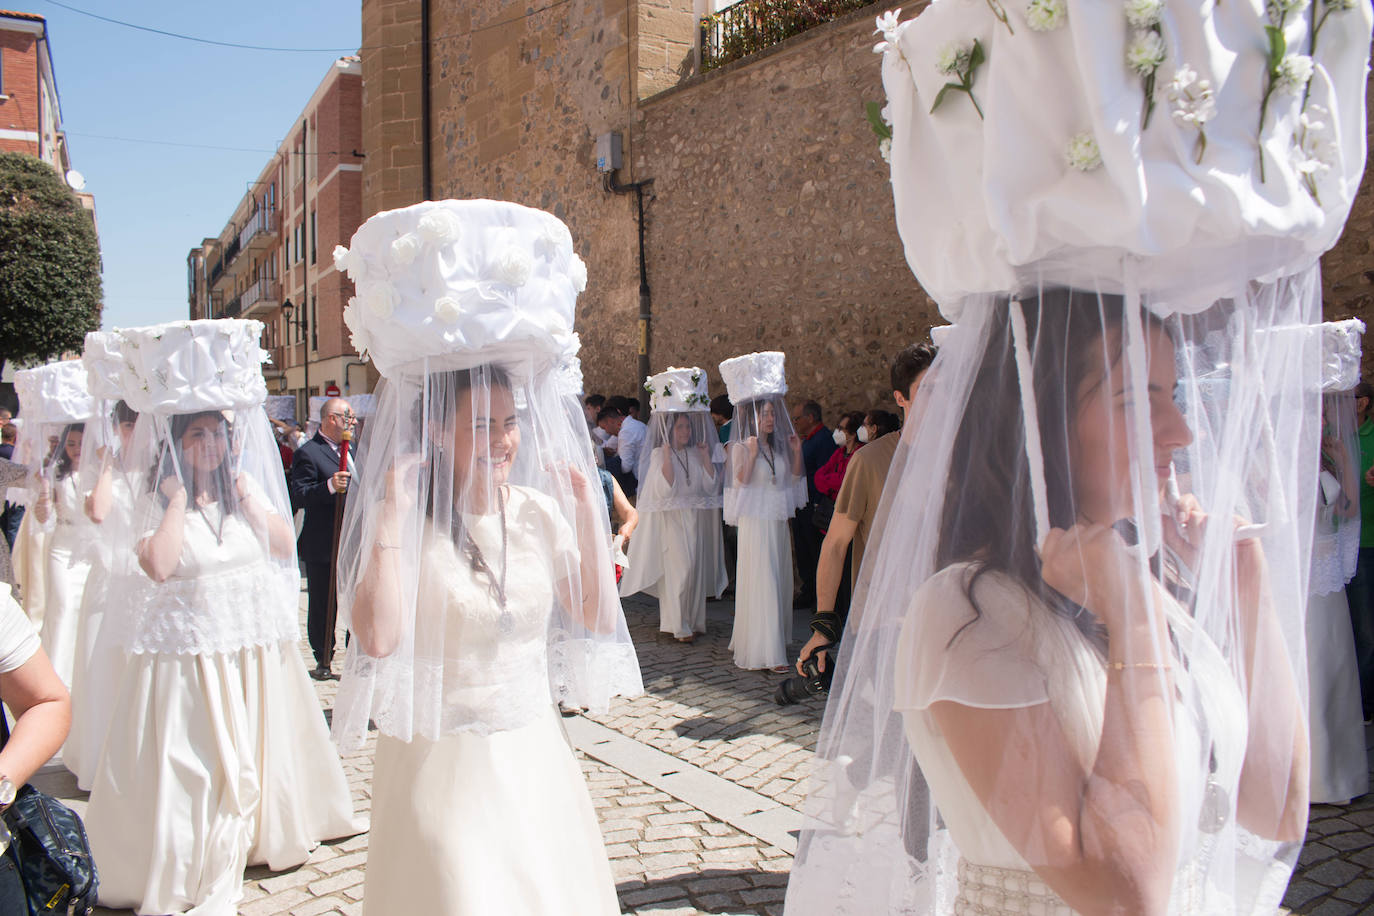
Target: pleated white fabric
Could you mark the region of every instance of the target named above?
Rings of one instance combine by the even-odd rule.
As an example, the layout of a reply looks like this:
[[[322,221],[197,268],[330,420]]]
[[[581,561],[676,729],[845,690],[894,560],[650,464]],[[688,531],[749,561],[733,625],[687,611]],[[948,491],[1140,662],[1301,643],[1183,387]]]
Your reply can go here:
[[[659,600],[660,630],[683,639],[706,631],[706,600],[708,596],[719,597],[728,585],[728,573],[725,566],[720,509],[667,509],[643,513],[629,549],[629,562],[619,587],[623,596],[644,592]]]
[[[620,913],[614,882],[587,788],[551,705],[537,720],[523,727],[486,734],[462,732],[431,741],[418,736],[408,743],[382,734],[378,739],[373,781],[373,815],[365,880],[364,913],[375,916],[410,913],[484,916],[488,914],[538,914],[544,916],[608,916]]]
[[[730,648],[737,666],[744,669],[758,669],[787,665],[786,647],[791,638],[792,554],[788,523],[784,520],[764,520],[742,515],[739,520],[735,618]]]
[[[101,879],[101,905],[132,908],[139,914],[187,913],[202,916],[235,913],[246,865],[262,863],[276,871],[302,864],[320,840],[358,833],[341,764],[328,749],[325,722],[294,644],[283,643],[212,654],[133,654],[122,677],[85,822]]]
[[[1306,622],[1309,679],[1310,779],[1312,803],[1345,804],[1369,790],[1369,770],[1362,716],[1358,670],[1346,592],[1341,589],[1327,595],[1309,595]]]
[[[45,586],[45,609],[41,632],[42,643],[55,669],[65,684],[71,686],[84,590],[91,568],[89,554],[98,531],[84,514],[83,500],[73,475],[57,482],[54,488],[55,523],[48,540]]]

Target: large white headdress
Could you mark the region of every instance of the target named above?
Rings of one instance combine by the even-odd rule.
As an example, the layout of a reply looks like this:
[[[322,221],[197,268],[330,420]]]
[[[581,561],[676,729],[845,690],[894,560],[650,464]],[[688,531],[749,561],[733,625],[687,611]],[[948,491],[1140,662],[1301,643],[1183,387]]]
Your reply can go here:
[[[709,411],[710,399],[708,381],[704,371],[696,367],[681,368],[671,367],[646,379],[644,386],[650,397],[651,411]]]
[[[125,401],[137,412],[164,415],[190,413],[206,410],[244,409],[264,404],[267,394],[261,368],[269,354],[258,345],[264,326],[256,320],[220,319],[174,322],[119,331],[126,374]]]
[[[761,351],[728,359],[719,363],[719,369],[727,388],[728,395],[732,403],[739,404],[751,399],[786,395],[787,389],[785,370],[785,353],[778,351]]]
[[[87,376],[81,361],[71,360],[51,363],[30,369],[17,370],[15,374],[15,387],[20,403],[21,416],[27,423],[42,424],[57,424],[83,422],[91,418],[96,412],[95,404],[88,387]]]
[[[97,331],[86,334],[81,361],[86,370],[89,390],[94,398],[102,400],[116,400],[123,397],[126,370],[122,349],[122,339],[118,332]]]
[[[447,200],[420,204],[371,216],[355,233],[349,248],[335,248],[335,266],[346,271],[358,289],[343,313],[356,350],[371,359],[384,376],[425,363],[432,369],[461,369],[482,362],[503,362],[508,355],[523,360],[531,354],[552,365],[569,349],[576,297],[586,286],[586,268],[574,251],[570,233],[560,220],[545,212],[507,202],[484,200]]]

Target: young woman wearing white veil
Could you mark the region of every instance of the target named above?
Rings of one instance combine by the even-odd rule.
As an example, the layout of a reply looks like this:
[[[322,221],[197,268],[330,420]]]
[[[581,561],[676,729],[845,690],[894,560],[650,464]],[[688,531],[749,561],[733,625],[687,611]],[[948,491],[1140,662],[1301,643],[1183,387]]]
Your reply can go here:
[[[637,536],[630,544],[629,562],[619,587],[623,596],[642,591],[659,598],[660,631],[687,643],[706,631],[706,596],[719,597],[728,584],[721,530],[722,485],[724,454],[709,414],[709,395],[705,373],[700,368],[670,368],[646,380],[652,410],[637,476],[639,483],[636,507],[641,516]]]
[[[71,686],[83,593],[91,569],[90,554],[98,534],[84,512],[84,502],[90,486],[90,476],[82,473],[82,447],[86,423],[95,416],[95,403],[88,392],[86,374],[80,362],[69,361],[16,372],[16,385],[26,423],[26,432],[35,447],[31,461],[50,440],[56,442],[54,450],[34,466],[36,481],[31,510],[34,520],[47,534],[44,585],[45,602],[41,631],[42,643],[64,684]]]
[[[1360,518],[1359,442],[1356,430],[1354,387],[1359,380],[1363,323],[1353,320],[1323,324],[1322,410],[1320,464],[1305,633],[1307,638],[1311,751],[1311,802],[1342,805],[1369,790],[1369,766],[1362,724],[1360,686],[1353,631],[1345,587],[1355,571],[1362,524],[1367,523]]]
[[[588,793],[555,711],[555,702],[604,710],[611,696],[642,691],[638,668],[615,590],[606,507],[592,465],[585,424],[571,410],[555,369],[572,348],[573,307],[586,278],[565,225],[546,213],[506,203],[480,200],[429,202],[372,216],[334,257],[357,285],[358,295],[344,312],[356,347],[370,356],[383,377],[361,448],[360,484],[347,506],[340,548],[340,614],[353,634],[335,707],[333,733],[346,748],[362,744],[371,718],[378,731],[364,912],[607,914],[618,912],[614,884]]]
[[[147,471],[134,460],[133,436],[137,414],[122,400],[124,368],[117,332],[89,332],[82,358],[90,390],[98,406],[97,414],[86,427],[82,463],[88,470],[89,491],[84,499],[84,511],[96,531],[87,547],[91,566],[80,610],[71,686],[72,704],[72,728],[63,750],[63,764],[76,776],[79,788],[90,790],[125,658],[116,634],[129,622],[121,613],[130,590],[126,582],[116,586],[115,579],[129,574],[136,566],[126,554],[133,549],[135,495],[145,490]]]
[[[954,326],[920,393],[893,465],[843,643],[817,753],[822,758],[787,896],[787,913],[1103,913],[1256,914],[1276,911],[1305,834],[1309,778],[1302,620],[1318,460],[1319,335],[1278,333],[1319,320],[1321,286],[1315,259],[1337,239],[1363,170],[1364,96],[1371,18],[1368,3],[1328,10],[1308,95],[1306,60],[1267,63],[1269,25],[1294,49],[1308,47],[1312,12],[1299,3],[1107,4],[1071,0],[1019,9],[940,2],[905,24],[889,13],[880,20],[897,223],[911,268]],[[1312,154],[1322,131],[1324,172],[1301,168],[1291,144],[1302,105]]]
[[[739,526],[734,628],[730,645],[737,666],[746,670],[768,668],[780,673],[787,671],[787,650],[792,628],[792,549],[787,522],[807,500],[807,487],[799,437],[794,433],[786,405],[785,355],[778,351],[765,351],[724,360],[719,367],[735,410],[727,451],[723,517],[726,524]]]
[[[108,731],[93,781],[86,825],[101,878],[101,902],[143,913],[235,913],[246,865],[263,863],[275,871],[302,864],[320,840],[357,833],[348,786],[299,653],[299,581],[284,476],[265,411],[258,321],[183,322],[120,332],[128,396],[141,415],[135,434],[135,460],[146,472],[134,506],[134,550],[114,554],[137,564],[143,575],[116,575],[111,604],[131,608],[119,626],[121,647],[130,655],[116,690]]]

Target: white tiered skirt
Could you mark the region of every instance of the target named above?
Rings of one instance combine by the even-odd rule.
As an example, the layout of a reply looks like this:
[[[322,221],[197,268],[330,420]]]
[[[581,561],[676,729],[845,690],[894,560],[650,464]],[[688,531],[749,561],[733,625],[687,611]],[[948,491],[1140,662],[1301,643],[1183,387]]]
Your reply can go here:
[[[100,901],[105,907],[134,909],[139,914],[187,913],[204,916],[235,913],[246,865],[263,864],[276,871],[302,864],[321,840],[358,834],[347,783],[295,643],[282,643],[213,654],[132,654],[121,678],[106,741],[93,782],[86,825],[101,880]]]
[[[743,669],[758,669],[787,665],[786,647],[791,637],[792,613],[792,550],[787,521],[762,520],[742,516],[739,520],[735,618],[730,646],[737,666]]]

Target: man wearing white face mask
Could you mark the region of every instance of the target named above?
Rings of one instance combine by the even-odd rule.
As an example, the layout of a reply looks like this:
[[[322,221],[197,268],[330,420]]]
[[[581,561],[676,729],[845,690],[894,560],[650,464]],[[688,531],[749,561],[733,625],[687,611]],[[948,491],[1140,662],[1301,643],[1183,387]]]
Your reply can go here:
[[[824,648],[838,641],[843,632],[845,620],[836,610],[836,599],[844,572],[845,559],[852,543],[851,580],[857,582],[869,535],[879,507],[886,476],[900,439],[900,432],[894,430],[853,453],[837,496],[835,510],[822,545],[817,572],[817,609],[811,620],[812,635],[800,653],[796,666],[799,674],[803,674],[802,665],[813,653],[819,653],[818,666],[824,672],[830,660]],[[905,421],[925,373],[935,359],[937,348],[930,344],[912,344],[900,351],[890,367],[890,380],[894,398]],[[860,426],[856,438],[867,428]]]

